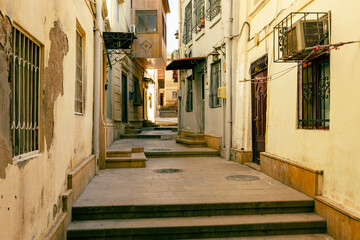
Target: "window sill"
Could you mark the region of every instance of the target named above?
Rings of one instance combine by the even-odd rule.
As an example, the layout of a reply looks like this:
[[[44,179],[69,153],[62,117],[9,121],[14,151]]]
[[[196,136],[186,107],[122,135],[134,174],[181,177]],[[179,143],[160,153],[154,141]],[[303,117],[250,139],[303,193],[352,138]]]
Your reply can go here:
[[[13,163],[14,165],[19,164],[25,161],[26,161],[39,157],[43,155],[44,154],[38,151],[36,151],[28,153],[13,157]]]
[[[84,116],[84,114],[82,113],[75,112],[75,116]]]
[[[253,6],[251,10],[250,9],[249,17],[253,17],[259,12],[262,7],[266,5],[267,2],[269,2],[269,0],[261,0],[257,5]]]
[[[201,37],[205,35],[205,29],[203,28],[200,32],[196,33],[195,40],[196,41],[198,41]]]
[[[217,26],[217,23],[221,21],[222,17],[221,19],[221,14],[219,13],[218,15],[213,18],[210,22],[210,29],[212,29],[216,24]]]

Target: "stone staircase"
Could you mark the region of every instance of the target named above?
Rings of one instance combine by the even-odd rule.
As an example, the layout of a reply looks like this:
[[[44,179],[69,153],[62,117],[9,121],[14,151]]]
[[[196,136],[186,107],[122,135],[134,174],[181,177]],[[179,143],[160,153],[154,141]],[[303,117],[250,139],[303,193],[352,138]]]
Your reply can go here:
[[[134,147],[130,149],[114,150],[107,150],[106,155],[106,168],[141,168],[146,167],[146,161],[148,160],[144,153],[144,149],[141,147]]]
[[[176,137],[176,142],[186,146],[189,147],[197,147],[195,148],[202,147],[207,147],[207,142],[205,141],[204,134],[199,134],[187,132],[183,132],[177,139]]]
[[[217,238],[238,237],[248,237],[249,240],[256,236],[274,236],[283,237],[290,234],[290,239],[332,239],[321,233],[326,233],[326,221],[314,213],[314,200],[302,201],[279,201],[219,203],[156,205],[103,206],[83,207],[73,207],[72,213],[73,221],[68,229],[67,239],[175,239]],[[308,238],[303,238],[305,233]]]

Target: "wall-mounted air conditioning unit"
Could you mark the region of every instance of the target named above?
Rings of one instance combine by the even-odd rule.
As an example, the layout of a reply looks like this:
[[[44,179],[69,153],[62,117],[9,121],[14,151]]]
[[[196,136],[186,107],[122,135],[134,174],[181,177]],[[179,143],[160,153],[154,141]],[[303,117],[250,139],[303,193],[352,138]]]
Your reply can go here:
[[[133,32],[136,37],[137,33],[137,30],[135,25],[133,24],[134,25],[130,25],[130,31],[132,34]]]
[[[301,54],[306,48],[313,47],[320,44],[325,45],[323,44],[328,44],[327,31],[327,26],[326,22],[314,20],[307,20],[309,21],[300,20],[293,25],[291,30],[289,27],[286,36],[286,40],[285,38],[286,43],[282,49],[283,53],[283,57],[290,57],[294,55]]]
[[[329,18],[328,13],[308,13],[300,12],[298,13],[291,13],[274,27],[274,61],[295,61],[304,59],[312,52],[312,48],[318,45],[325,45],[330,44],[329,29]]]

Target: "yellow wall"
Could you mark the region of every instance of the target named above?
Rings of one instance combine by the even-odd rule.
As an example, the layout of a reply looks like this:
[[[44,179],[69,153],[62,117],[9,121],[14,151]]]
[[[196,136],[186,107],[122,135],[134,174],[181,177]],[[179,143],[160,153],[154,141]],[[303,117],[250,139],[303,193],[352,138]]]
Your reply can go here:
[[[341,47],[337,50],[331,52],[330,59],[331,68],[330,82],[331,86],[330,97],[330,130],[307,130],[297,129],[297,70],[295,69],[282,77],[268,83],[268,97],[266,151],[273,154],[310,166],[324,170],[324,184],[323,195],[355,211],[360,212],[360,183],[359,179],[360,173],[360,154],[357,150],[360,127],[358,123],[360,118],[360,101],[358,96],[360,68],[355,67],[360,61],[360,46],[358,43]],[[275,23],[281,20],[291,12],[324,12],[331,11],[332,20],[331,39],[333,43],[345,41],[360,40],[360,31],[355,30],[354,26],[360,25],[360,17],[358,13],[360,3],[353,0],[350,4],[339,1],[315,0],[272,0],[264,1],[264,5],[255,13],[248,18],[251,26],[251,38],[256,33],[260,33],[260,45],[256,47],[252,41],[247,44],[248,63],[252,62],[267,52],[269,56],[269,76],[294,65],[290,63],[272,63],[272,57],[273,36],[271,33]],[[263,30],[272,20],[275,21]],[[276,14],[282,11],[277,19]]]
[[[0,179],[0,239],[42,239],[54,223],[61,212],[61,195],[66,189],[66,174],[72,170],[90,155],[92,146],[93,74],[93,20],[83,0],[54,0],[50,1],[46,0],[18,1],[3,0],[0,3],[0,10],[3,15],[7,15],[13,23],[15,22],[43,44],[43,53],[44,67],[48,67],[49,55],[51,43],[49,33],[54,26],[54,22],[58,21],[60,29],[66,35],[68,42],[68,51],[64,57],[63,64],[63,94],[55,95],[54,112],[54,134],[51,146],[44,139],[44,144],[41,148],[40,156],[15,164],[10,164],[5,167],[6,177]],[[85,32],[85,60],[84,64],[85,96],[85,108],[83,116],[75,116],[74,111],[75,81],[75,38],[77,19]],[[39,138],[45,139],[42,133]],[[48,131],[41,126],[43,132]],[[42,107],[43,100],[39,103]],[[44,82],[44,76],[40,81]],[[40,118],[45,117],[40,114]]]

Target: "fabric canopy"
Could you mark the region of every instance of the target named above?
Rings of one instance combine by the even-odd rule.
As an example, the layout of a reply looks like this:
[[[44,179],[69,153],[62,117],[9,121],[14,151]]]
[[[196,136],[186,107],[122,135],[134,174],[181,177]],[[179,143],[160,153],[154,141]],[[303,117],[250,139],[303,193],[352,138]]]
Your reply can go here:
[[[190,57],[192,58],[187,58],[177,59],[173,60],[166,68],[166,70],[171,70],[188,69],[192,69],[199,64],[206,60],[206,57]]]

